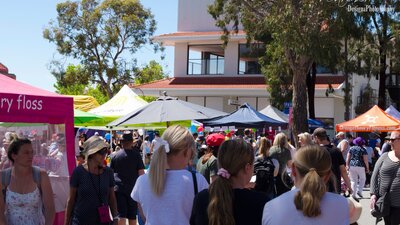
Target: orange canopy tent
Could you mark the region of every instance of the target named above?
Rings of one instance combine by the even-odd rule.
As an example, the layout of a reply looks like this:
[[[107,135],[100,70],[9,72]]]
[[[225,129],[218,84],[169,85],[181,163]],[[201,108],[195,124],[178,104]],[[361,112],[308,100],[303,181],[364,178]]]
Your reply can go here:
[[[363,114],[353,119],[336,125],[336,131],[339,132],[341,131],[346,132],[370,132],[377,131],[386,132],[395,130],[400,128],[400,121],[391,116],[386,113],[375,104],[370,110]]]

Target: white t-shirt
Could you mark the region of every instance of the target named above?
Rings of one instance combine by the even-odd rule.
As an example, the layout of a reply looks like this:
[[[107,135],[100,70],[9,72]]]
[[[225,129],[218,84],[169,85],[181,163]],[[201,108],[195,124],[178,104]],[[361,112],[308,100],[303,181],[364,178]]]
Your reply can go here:
[[[156,137],[152,140],[151,144],[153,145],[153,153],[154,155],[155,151],[157,151],[160,146],[161,146],[162,140],[160,137]]]
[[[344,139],[340,141],[337,146],[341,152],[345,161],[346,161],[348,152],[349,152],[350,146],[350,145],[347,139]],[[342,150],[342,145],[344,145],[347,144],[347,148],[343,151]]]
[[[342,196],[337,194],[326,192],[321,201],[321,214],[317,217],[312,218],[304,216],[302,211],[296,209],[294,202],[294,197],[298,190],[297,188],[281,195],[271,201],[267,202],[264,208],[262,222],[263,225],[302,225],[350,225],[349,216],[349,210],[348,201]]]
[[[148,174],[143,175],[138,178],[131,194],[132,199],[141,204],[145,218],[146,216],[146,225],[189,225],[189,221],[191,213],[194,197],[194,191],[193,178],[191,172],[184,170],[167,170],[164,191],[161,196],[156,196],[152,190],[150,184]],[[200,174],[196,173],[198,188],[198,192],[208,188],[208,184],[204,177]]]

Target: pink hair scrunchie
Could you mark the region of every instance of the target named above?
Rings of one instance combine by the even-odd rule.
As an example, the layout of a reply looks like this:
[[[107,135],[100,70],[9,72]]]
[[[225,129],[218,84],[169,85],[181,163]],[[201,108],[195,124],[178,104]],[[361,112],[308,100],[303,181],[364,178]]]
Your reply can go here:
[[[228,171],[223,168],[220,168],[217,173],[217,175],[218,175],[226,179],[229,179],[231,175],[230,175]]]

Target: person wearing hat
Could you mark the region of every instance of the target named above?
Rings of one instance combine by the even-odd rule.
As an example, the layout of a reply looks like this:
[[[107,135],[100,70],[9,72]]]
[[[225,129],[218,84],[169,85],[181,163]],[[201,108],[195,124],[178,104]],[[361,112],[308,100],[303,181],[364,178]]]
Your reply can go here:
[[[347,152],[348,153],[350,148],[350,144],[348,140],[347,140],[344,132],[341,132],[337,133],[336,137],[338,141],[337,147],[341,152],[344,159],[346,160],[347,156]]]
[[[339,149],[335,146],[330,143],[328,139],[328,136],[325,129],[320,127],[315,129],[312,136],[313,136],[314,142],[324,149],[329,152],[332,160],[331,168],[332,172],[335,176],[336,180],[328,182],[328,189],[330,192],[341,193],[341,177],[344,181],[348,192],[352,193],[351,185],[350,180],[347,174],[346,165],[344,158]]]
[[[120,141],[122,145],[122,149],[112,155],[111,160],[110,167],[114,172],[114,176],[116,184],[115,189],[116,196],[119,215],[120,219],[118,224],[125,225],[128,219],[130,225],[136,225],[137,203],[129,196],[135,184],[138,177],[144,174],[144,165],[140,154],[140,150],[136,144],[137,138],[135,141],[131,132],[125,132],[122,136]]]
[[[111,224],[118,225],[118,215],[116,199],[114,191],[114,184],[115,186],[113,171],[108,167],[104,166],[104,161],[110,145],[98,136],[92,136],[83,144],[86,159],[84,164],[75,168],[70,179],[70,191],[65,214],[65,224],[71,225],[86,224],[107,225]],[[109,216],[111,212],[112,217]]]
[[[356,193],[360,198],[363,198],[362,192],[366,181],[366,173],[369,173],[369,169],[368,156],[367,150],[364,148],[365,142],[362,137],[358,137],[353,140],[354,146],[351,147],[347,155],[346,164],[346,168],[348,169],[350,177],[352,190],[354,191],[352,195],[354,199],[357,199]]]
[[[225,140],[225,136],[219,133],[215,133],[208,135],[206,138],[207,149],[204,154],[198,161],[196,166],[196,170],[205,177],[207,181],[209,184],[213,182],[216,179],[218,170],[217,159],[217,152],[219,147]]]
[[[327,187],[327,183],[331,175],[331,167],[332,161],[329,152],[321,149],[318,145],[308,145],[299,149],[294,157],[292,168],[292,177],[294,177],[295,188],[266,203],[263,211],[262,222],[263,225],[291,224],[310,224],[333,225],[350,225],[350,204],[345,197],[337,194],[328,192]]]

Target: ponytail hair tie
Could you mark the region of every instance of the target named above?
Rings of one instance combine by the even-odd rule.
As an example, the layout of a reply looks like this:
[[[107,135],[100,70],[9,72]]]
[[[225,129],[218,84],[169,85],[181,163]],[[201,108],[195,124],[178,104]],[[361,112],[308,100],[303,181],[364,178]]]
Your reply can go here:
[[[218,175],[226,179],[229,179],[231,175],[230,175],[228,171],[223,168],[220,168],[217,173],[217,175]]]
[[[309,171],[310,172],[314,171],[315,173],[316,171],[316,169],[314,168],[310,168]]]
[[[161,141],[161,145],[164,145],[165,152],[168,154],[170,151],[169,145],[167,141],[163,139]]]

